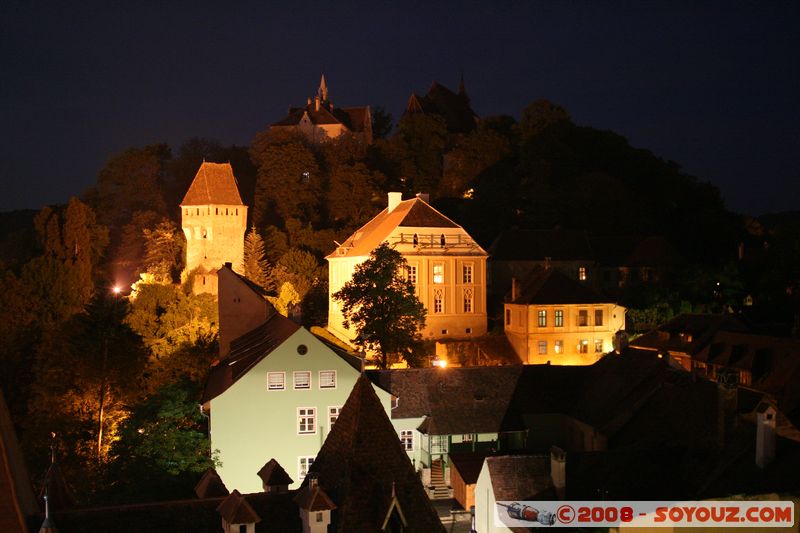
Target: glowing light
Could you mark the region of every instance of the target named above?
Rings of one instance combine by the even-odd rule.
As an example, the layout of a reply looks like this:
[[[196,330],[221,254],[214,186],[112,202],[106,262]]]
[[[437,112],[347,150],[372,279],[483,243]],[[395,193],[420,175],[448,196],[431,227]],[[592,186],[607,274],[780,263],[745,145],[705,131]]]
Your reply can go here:
[[[112,288],[112,292],[116,295],[119,295],[121,292],[121,287],[117,285],[116,285]]]
[[[433,360],[433,365],[440,368],[446,368],[447,366],[447,361],[443,359],[437,359]]]

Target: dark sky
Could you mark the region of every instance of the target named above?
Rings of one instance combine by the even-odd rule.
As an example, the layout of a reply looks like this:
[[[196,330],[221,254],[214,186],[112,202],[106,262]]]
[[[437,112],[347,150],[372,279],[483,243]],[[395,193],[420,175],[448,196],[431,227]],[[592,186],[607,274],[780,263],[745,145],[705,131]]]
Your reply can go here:
[[[287,2],[280,8],[273,1],[215,3],[139,1],[122,8],[99,3],[3,2],[0,12],[0,107],[2,119],[0,211],[67,201],[91,184],[108,156],[132,146],[165,141],[175,148],[186,138],[198,136],[247,145],[256,133],[314,93],[321,72],[327,74],[333,104],[385,106],[398,118],[412,90],[423,94],[435,79],[455,89],[462,70],[474,108],[479,115],[507,113],[519,118],[521,109],[535,99],[545,97],[565,107],[578,124],[613,130],[627,137],[631,143],[681,164],[688,172],[719,186],[730,209],[753,214],[800,208],[800,1],[704,2],[584,2],[566,0],[549,2]]]

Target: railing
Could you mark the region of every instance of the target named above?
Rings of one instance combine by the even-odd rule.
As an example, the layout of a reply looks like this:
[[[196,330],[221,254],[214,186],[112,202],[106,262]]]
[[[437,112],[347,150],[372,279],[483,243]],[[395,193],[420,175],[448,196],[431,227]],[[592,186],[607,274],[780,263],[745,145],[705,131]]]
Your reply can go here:
[[[470,237],[460,234],[453,235],[435,234],[402,233],[394,238],[394,243],[410,245],[420,249],[451,249],[455,248],[464,249],[477,249],[478,245]]]

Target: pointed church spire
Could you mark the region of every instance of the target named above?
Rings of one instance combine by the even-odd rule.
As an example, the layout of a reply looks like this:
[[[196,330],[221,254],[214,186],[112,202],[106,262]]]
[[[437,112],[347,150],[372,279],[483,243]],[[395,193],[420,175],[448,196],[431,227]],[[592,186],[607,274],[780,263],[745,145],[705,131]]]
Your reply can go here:
[[[460,74],[460,81],[459,85],[458,94],[463,97],[466,97],[466,93],[465,86],[463,71]]]
[[[328,101],[328,90],[324,74],[324,72],[321,76],[320,85],[318,91],[318,95],[321,101],[324,102]]]

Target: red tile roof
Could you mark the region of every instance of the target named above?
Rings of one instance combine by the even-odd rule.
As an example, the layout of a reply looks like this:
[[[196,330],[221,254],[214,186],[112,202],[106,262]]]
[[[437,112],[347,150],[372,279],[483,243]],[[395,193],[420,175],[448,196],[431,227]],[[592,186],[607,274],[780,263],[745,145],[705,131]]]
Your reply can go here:
[[[217,508],[217,512],[230,524],[240,524],[257,523],[262,520],[243,496],[235,489],[230,495],[223,500]]]
[[[192,183],[182,201],[180,206],[230,205],[243,205],[236,180],[230,163],[213,163],[203,161]]]
[[[277,461],[273,457],[259,470],[258,475],[262,480],[263,484],[268,486],[285,485],[291,485],[294,481]]]
[[[508,303],[525,305],[538,304],[544,305],[614,303],[611,299],[602,295],[588,285],[565,275],[559,270],[553,268],[547,269],[535,268],[526,279],[522,281],[521,289],[512,302],[509,294],[507,298]]]

